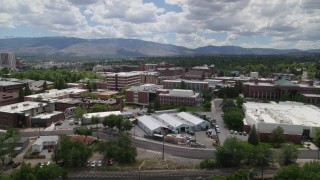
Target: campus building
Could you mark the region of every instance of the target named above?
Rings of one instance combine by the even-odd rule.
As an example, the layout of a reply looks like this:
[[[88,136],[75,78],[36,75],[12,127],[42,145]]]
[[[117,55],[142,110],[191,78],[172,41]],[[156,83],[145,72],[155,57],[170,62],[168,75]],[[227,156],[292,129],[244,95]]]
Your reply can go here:
[[[149,105],[149,101],[150,102],[156,99],[156,93],[158,89],[162,89],[163,86],[162,85],[150,84],[143,84],[145,85],[131,87],[131,88],[126,90],[126,103],[130,104],[145,105]]]
[[[107,74],[107,88],[113,90],[120,90],[125,87],[127,86],[129,87],[133,86],[137,86],[141,84],[141,81],[140,72],[123,72],[119,73],[113,73]]]
[[[4,53],[0,53],[0,64],[1,62],[0,66],[9,68],[14,69],[16,66],[16,58],[14,53],[10,52],[6,52]]]
[[[197,91],[201,91],[203,89],[209,88],[209,84],[208,82],[200,81],[196,81],[186,80],[178,79],[176,80],[163,80],[162,83],[164,87],[164,89],[174,89],[181,88],[189,90]],[[184,87],[181,87],[183,82],[184,86],[183,84]]]
[[[257,79],[253,82],[249,82],[243,83],[243,92],[244,96],[250,98],[273,99],[277,99],[281,98],[284,94],[287,94],[291,100],[296,94],[301,94],[303,97],[303,102],[313,104],[320,104],[320,86],[318,85],[314,85],[314,81],[308,81],[308,83],[297,83],[297,84],[287,80],[283,79],[275,81],[269,82],[259,82]]]
[[[23,102],[4,106],[0,107],[0,126],[5,127],[31,127],[37,125],[37,126],[46,127],[50,125],[54,122],[65,119],[64,118],[64,113],[60,112],[53,111],[54,107],[54,105],[47,103],[27,101]]]
[[[195,93],[195,92],[191,90],[174,89],[172,90],[171,90],[167,93],[160,93],[158,99],[161,105],[196,105],[200,103],[201,98],[199,93]]]
[[[320,123],[319,119],[320,115],[320,110],[318,107],[311,105],[306,105],[302,103],[292,102],[279,102],[279,104],[275,103],[264,103],[248,102],[243,104],[243,109],[245,114],[244,125],[244,131],[249,132],[251,127],[255,125],[258,132],[259,132],[261,140],[266,141],[269,139],[269,136],[273,130],[279,126],[283,128],[285,136],[287,140],[296,143],[300,143],[303,138],[315,137],[315,130],[320,127]]]
[[[0,92],[18,92],[22,87],[23,89],[24,85],[23,83],[8,81],[0,81]]]

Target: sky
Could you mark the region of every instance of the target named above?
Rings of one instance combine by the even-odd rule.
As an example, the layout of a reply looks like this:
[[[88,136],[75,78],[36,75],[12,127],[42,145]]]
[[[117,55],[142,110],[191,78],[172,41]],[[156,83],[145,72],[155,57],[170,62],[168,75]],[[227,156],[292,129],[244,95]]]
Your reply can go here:
[[[42,37],[61,36],[93,39],[104,38],[121,38],[138,39],[195,48],[209,45],[220,46],[237,46],[254,48],[303,49],[320,49],[320,0],[7,0],[0,5],[0,38],[15,37]]]

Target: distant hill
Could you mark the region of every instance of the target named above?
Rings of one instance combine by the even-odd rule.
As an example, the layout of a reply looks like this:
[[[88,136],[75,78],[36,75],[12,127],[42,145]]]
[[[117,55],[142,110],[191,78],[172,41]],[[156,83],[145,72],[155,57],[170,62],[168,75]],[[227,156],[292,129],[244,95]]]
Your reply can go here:
[[[18,55],[52,55],[75,56],[150,56],[170,56],[193,55],[216,55],[220,54],[227,55],[236,55],[255,54],[259,55],[278,54],[301,53],[319,53],[320,49],[316,49],[304,51],[296,49],[283,50],[266,48],[245,48],[234,46],[207,46],[194,49],[178,46],[133,39],[122,39],[118,38],[102,39],[87,39],[63,37],[41,37],[37,38],[12,38],[0,39],[0,51],[10,51],[14,52]]]

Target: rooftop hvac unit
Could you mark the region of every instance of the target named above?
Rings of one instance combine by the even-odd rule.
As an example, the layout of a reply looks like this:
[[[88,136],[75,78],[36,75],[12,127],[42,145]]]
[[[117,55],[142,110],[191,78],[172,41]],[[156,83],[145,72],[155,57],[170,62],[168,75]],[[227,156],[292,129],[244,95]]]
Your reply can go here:
[[[29,103],[24,103],[23,106],[29,106]]]
[[[17,106],[11,106],[11,109],[17,109],[19,107]]]

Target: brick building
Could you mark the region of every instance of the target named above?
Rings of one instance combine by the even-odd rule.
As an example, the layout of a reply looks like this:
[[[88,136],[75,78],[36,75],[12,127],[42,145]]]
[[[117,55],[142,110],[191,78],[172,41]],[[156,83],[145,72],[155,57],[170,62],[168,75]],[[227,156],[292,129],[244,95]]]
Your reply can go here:
[[[216,69],[214,65],[210,65],[210,66],[205,65],[203,66],[196,66],[190,69],[187,69],[183,76],[184,79],[193,79],[204,80],[205,78],[209,78],[214,74],[216,73]]]
[[[17,82],[5,81],[0,81],[0,92],[18,92],[22,87],[23,89],[24,85],[25,84]]]
[[[8,105],[11,104],[18,103],[19,101],[19,97],[18,93],[12,93],[0,92],[0,106]]]
[[[141,75],[141,84],[160,84],[159,79],[159,77],[160,73],[158,72],[142,72]]]
[[[245,97],[261,99],[277,99],[281,98],[286,92],[288,94],[290,99],[294,99],[293,98],[296,94],[300,94],[302,95],[304,99],[302,100],[306,103],[315,104],[320,104],[320,86],[318,85],[314,85],[314,81],[308,81],[308,84],[304,84],[298,83],[296,84],[290,81],[283,79],[277,81],[271,82],[270,83],[266,82],[260,83],[257,79],[253,82],[249,82],[243,83],[243,93]]]
[[[180,79],[176,80],[163,80],[162,83],[164,87],[164,89],[172,89],[181,88],[189,90],[197,91],[201,91],[199,90],[209,88],[209,83],[207,82],[201,81],[197,81],[183,80]],[[181,84],[184,82],[185,87],[181,87]]]
[[[144,85],[132,87],[131,88],[126,90],[126,103],[130,104],[145,105],[149,105],[149,101],[150,102],[156,99],[156,93],[158,89],[162,89],[163,86],[159,85],[151,84],[144,84]]]
[[[5,127],[30,127],[35,125],[32,121],[33,117],[36,117],[41,114],[46,114],[45,118],[43,118],[41,124],[46,126],[43,127],[45,127],[51,124],[53,122],[64,119],[63,113],[61,112],[57,112],[53,111],[54,107],[54,105],[49,103],[26,101],[27,102],[23,102],[4,106],[0,107],[0,126]]]
[[[120,73],[113,73],[107,74],[107,88],[113,90],[120,90],[125,87],[127,86],[131,87],[132,86],[137,86],[141,84],[141,72],[122,72]]]
[[[201,100],[200,95],[199,93],[195,93],[195,92],[191,90],[174,89],[172,90],[171,90],[167,93],[160,93],[159,96],[159,101],[161,105],[194,105],[192,106],[199,104],[200,100]]]

